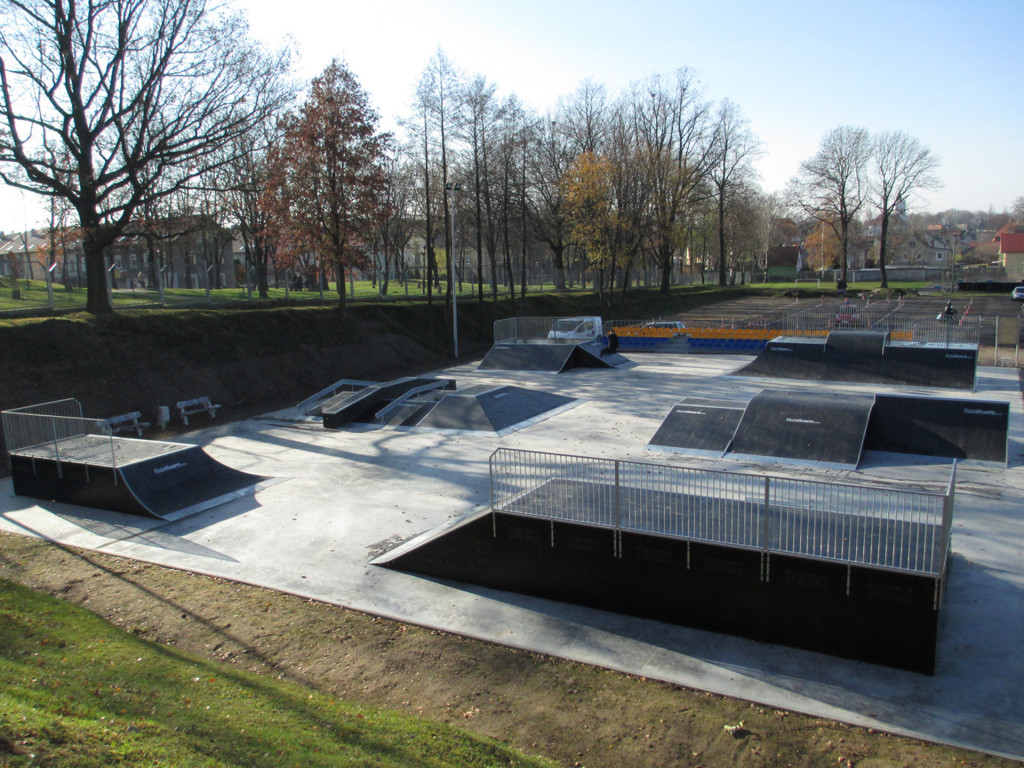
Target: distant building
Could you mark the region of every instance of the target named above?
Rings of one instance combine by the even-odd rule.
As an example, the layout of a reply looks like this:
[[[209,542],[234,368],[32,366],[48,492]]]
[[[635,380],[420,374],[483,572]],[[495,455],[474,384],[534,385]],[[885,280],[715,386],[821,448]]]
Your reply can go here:
[[[887,266],[907,266],[941,268],[948,268],[953,260],[954,238],[928,232],[912,231],[895,235],[890,240],[887,258]]]
[[[998,257],[1000,264],[1006,271],[1007,277],[1014,279],[1024,278],[1024,232],[1006,232],[1000,234]]]
[[[153,238],[152,263],[149,243],[142,232],[129,230],[108,247],[106,255],[112,288],[144,288],[156,274],[166,287],[205,288],[209,279],[211,287],[235,287],[237,275],[232,260],[232,232],[217,226],[202,226],[196,221],[161,222],[164,232]],[[71,228],[51,234],[49,229],[0,235],[0,278],[14,278],[20,280],[45,280],[48,270],[55,283],[83,287],[86,282],[86,265],[77,229]]]

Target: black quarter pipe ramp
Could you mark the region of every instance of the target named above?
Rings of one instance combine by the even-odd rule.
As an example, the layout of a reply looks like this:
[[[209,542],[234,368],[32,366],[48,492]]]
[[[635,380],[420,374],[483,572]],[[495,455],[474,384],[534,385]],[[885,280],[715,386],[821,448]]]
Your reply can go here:
[[[1004,402],[887,394],[862,395],[766,389],[747,401],[686,398],[674,406],[648,444],[649,449],[744,459],[773,458],[785,461],[807,461],[844,468],[857,468],[864,451],[868,451],[1008,463],[1009,404]]]
[[[268,479],[231,468],[215,460],[198,446],[124,438],[86,435],[62,440],[56,445],[48,444],[20,450],[9,457],[15,494],[36,498],[163,519],[176,519],[254,492],[258,484]]]
[[[885,331],[845,330],[832,332],[826,337],[778,337],[769,341],[757,358],[739,371],[737,375],[821,381],[888,384],[963,389],[973,389],[976,383],[977,345],[907,342],[892,341]]]

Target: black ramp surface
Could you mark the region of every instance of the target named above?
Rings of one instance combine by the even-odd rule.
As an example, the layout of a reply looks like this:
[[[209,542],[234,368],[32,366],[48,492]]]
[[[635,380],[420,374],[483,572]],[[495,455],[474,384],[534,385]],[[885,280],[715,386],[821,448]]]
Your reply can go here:
[[[750,401],[737,429],[731,450],[733,454],[824,462],[853,467],[859,463],[874,397],[866,396],[766,390],[759,393]]]
[[[825,339],[818,337],[805,338],[799,337],[778,337],[768,341],[765,347],[752,362],[737,372],[738,375],[786,378],[816,378],[815,372],[820,370],[825,349]]]
[[[1006,462],[1009,413],[1009,404],[1001,402],[885,395],[877,396],[864,447],[869,450],[987,461]]]
[[[485,391],[461,394],[447,394],[423,418],[416,426],[445,429],[500,432],[554,410],[565,407],[575,402],[573,398],[547,392],[511,386],[504,386]]]
[[[613,368],[628,362],[626,358],[618,353],[600,354],[606,347],[600,342],[588,342],[576,346],[571,359],[574,366],[579,367]]]
[[[885,369],[893,371],[899,378],[898,383],[961,389],[971,389],[975,386],[978,351],[976,345],[959,345],[953,346],[904,343],[896,343],[886,347],[884,358],[886,362]]]
[[[908,342],[886,342],[887,331],[832,331],[827,338],[779,337],[770,341],[756,359],[736,373],[742,376],[758,376],[806,380],[927,386],[969,389],[974,387],[977,361],[977,345],[950,345]]]
[[[565,370],[576,345],[560,344],[516,344],[514,345],[495,345],[488,353],[478,367],[478,370],[512,370],[558,372]]]
[[[197,507],[207,507],[221,499],[247,491],[266,478],[233,469],[215,460],[200,447],[196,446],[166,456],[119,467],[119,473],[129,491],[152,515],[162,518]]]
[[[826,339],[825,348],[826,353],[833,353],[850,355],[881,356],[889,337],[889,331],[845,330],[836,330],[829,333]]]
[[[20,495],[136,515],[163,518],[180,516],[211,507],[248,492],[266,478],[235,470],[216,461],[197,446],[131,439],[113,438],[119,457],[117,465],[110,461],[109,438],[106,458],[98,454],[93,456],[86,445],[76,446],[65,441],[67,450],[59,463],[53,458],[12,455],[11,460],[15,492]],[[77,441],[82,444],[103,442],[86,438]],[[76,454],[76,448],[81,460],[65,458]]]
[[[650,441],[649,447],[683,449],[696,453],[708,453],[720,456],[728,449],[746,406],[745,402],[722,400],[718,401],[695,398],[686,398],[675,405]]]

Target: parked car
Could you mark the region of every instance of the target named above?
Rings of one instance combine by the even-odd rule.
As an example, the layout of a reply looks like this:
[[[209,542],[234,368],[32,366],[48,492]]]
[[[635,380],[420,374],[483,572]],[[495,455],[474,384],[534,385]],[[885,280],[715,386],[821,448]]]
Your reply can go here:
[[[1018,286],[1013,289],[1011,296],[1012,300],[1017,301],[1024,301],[1024,286]]]
[[[836,311],[832,324],[832,328],[846,328],[863,327],[863,322],[860,317],[858,308],[852,305],[841,305]]]
[[[673,334],[673,335],[684,334],[686,329],[685,324],[681,321],[657,321],[643,325],[641,330],[655,329],[662,330],[670,330]]]

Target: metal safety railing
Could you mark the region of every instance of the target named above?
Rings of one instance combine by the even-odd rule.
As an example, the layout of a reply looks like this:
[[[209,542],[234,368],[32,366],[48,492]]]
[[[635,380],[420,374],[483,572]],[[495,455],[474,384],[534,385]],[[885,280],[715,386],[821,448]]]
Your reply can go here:
[[[20,455],[57,461],[58,472],[63,461],[95,460],[99,456],[101,463],[116,467],[116,454],[112,432],[105,420],[84,418],[81,403],[75,399],[66,399],[4,411],[0,414],[9,466],[11,456]]]
[[[923,311],[918,308],[911,308],[897,301],[881,301],[869,303],[855,302],[828,302],[773,316],[762,315],[742,320],[721,318],[720,330],[758,330],[758,337],[769,338],[784,335],[825,335],[834,330],[872,330],[890,332],[890,341],[908,341],[946,345],[979,344],[982,319],[980,315],[960,314],[950,319],[941,319],[938,311]],[[551,341],[548,335],[562,317],[511,317],[494,322],[494,343],[523,343]],[[605,321],[603,332],[614,326],[620,328],[644,325],[644,321]],[[707,332],[710,327],[687,324],[692,335],[717,335]]]
[[[896,301],[884,301],[866,304],[859,302],[833,302],[821,304],[791,312],[771,322],[771,329],[785,333],[827,332],[833,330],[873,330],[890,332],[892,340],[953,344],[978,344],[980,337],[981,319],[979,315],[959,314],[952,318],[940,318],[941,313],[910,308]]]
[[[548,338],[551,331],[569,331],[588,319],[580,318],[581,323],[571,322],[577,318],[559,317],[515,317],[500,319],[493,323],[494,344],[507,343],[519,343],[572,341],[570,339],[555,337]],[[603,322],[600,330],[602,334],[612,327],[612,322]]]
[[[498,320],[494,322],[493,330],[494,334],[494,344],[511,342],[520,343],[534,341],[547,340],[556,318],[552,317],[512,317]]]
[[[945,493],[754,475],[637,462],[498,448],[490,457],[492,511],[699,542],[937,576],[945,573],[954,503],[955,466]]]

